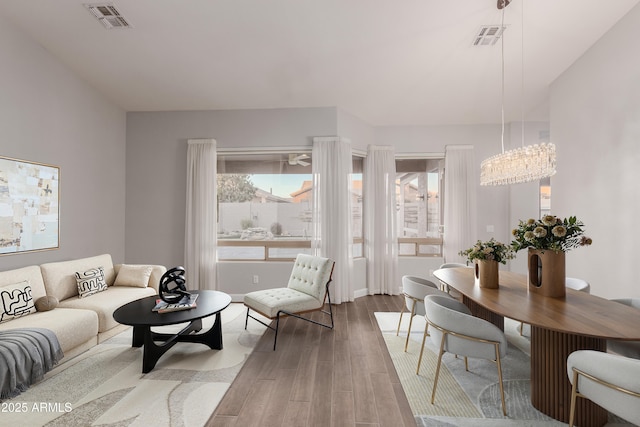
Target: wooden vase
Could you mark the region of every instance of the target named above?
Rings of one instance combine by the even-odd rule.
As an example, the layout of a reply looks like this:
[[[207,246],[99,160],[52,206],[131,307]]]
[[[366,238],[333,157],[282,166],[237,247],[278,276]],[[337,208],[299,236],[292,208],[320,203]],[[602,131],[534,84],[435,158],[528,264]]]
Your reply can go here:
[[[528,287],[529,291],[549,297],[564,297],[566,293],[565,282],[565,252],[561,251],[528,249]]]
[[[475,281],[479,286],[480,288],[497,289],[499,285],[499,269],[498,262],[493,260],[475,260]]]

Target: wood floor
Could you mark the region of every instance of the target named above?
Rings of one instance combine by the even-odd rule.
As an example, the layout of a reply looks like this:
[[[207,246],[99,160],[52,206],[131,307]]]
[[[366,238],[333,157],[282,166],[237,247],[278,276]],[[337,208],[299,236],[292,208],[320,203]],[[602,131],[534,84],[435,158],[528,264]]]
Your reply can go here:
[[[206,427],[299,426],[337,427],[342,426],[367,427],[382,427],[417,426],[374,316],[375,311],[400,311],[404,300],[398,296],[375,295],[358,298],[353,302],[333,306],[335,325],[333,331],[292,317],[282,321],[276,351],[272,351],[273,331],[266,331],[209,421]],[[326,316],[318,312],[312,316],[317,320],[326,320]]]

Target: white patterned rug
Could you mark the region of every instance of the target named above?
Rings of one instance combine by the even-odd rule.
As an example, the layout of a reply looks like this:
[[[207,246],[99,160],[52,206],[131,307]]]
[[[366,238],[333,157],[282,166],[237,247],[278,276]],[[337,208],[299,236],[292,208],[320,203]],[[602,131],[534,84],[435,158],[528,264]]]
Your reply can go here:
[[[223,350],[211,350],[206,345],[191,343],[179,343],[165,353],[151,372],[142,375],[142,348],[131,348],[132,329],[127,330],[50,371],[43,380],[15,398],[2,402],[1,425],[27,426],[199,426],[203,426],[210,417],[266,328],[256,322],[249,322],[248,331],[244,330],[246,308],[241,304],[231,304],[222,314]],[[214,315],[203,320],[203,330],[207,330],[213,323]],[[179,330],[180,326],[153,328],[165,332]]]
[[[375,315],[379,326],[417,423],[418,427],[559,427],[567,424],[554,420],[538,411],[530,404],[530,366],[528,337],[519,335],[519,323],[505,318],[505,331],[509,344],[507,356],[502,363],[505,395],[508,417],[502,415],[496,366],[492,362],[469,358],[469,372],[465,371],[463,359],[449,354],[444,355],[435,401],[433,406],[430,402],[438,350],[427,337],[420,374],[416,376],[416,369],[425,322],[421,315],[414,318],[407,353],[404,348],[408,327],[408,315],[404,314],[399,336],[396,336],[399,313],[376,312]],[[609,427],[630,425],[617,417],[610,415]]]

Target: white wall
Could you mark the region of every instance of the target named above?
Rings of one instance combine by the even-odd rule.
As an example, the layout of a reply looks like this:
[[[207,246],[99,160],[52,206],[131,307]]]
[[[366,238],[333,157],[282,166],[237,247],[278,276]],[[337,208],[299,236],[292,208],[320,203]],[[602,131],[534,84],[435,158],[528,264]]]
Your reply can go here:
[[[313,136],[336,135],[336,108],[300,108],[291,109],[212,111],[170,112],[133,112],[127,114],[127,139],[126,254],[128,262],[153,262],[169,266],[183,265],[184,261],[184,226],[187,140],[194,138],[214,138],[218,148],[251,147],[311,147]]]
[[[39,252],[0,256],[0,270],[105,253],[110,253],[115,262],[124,262],[125,184],[125,141],[126,117],[124,111],[116,107],[68,70],[44,48],[27,37],[0,15],[0,127],[2,134],[0,141],[0,155],[15,158],[51,164],[60,167],[60,249]]]
[[[336,126],[337,130],[336,134],[347,138],[351,141],[352,149],[366,152],[368,144],[375,144],[375,128],[357,117],[339,108],[337,110],[337,121]]]
[[[640,39],[640,6],[636,6],[582,57],[554,82],[551,88],[551,135],[558,149],[558,173],[552,180],[552,208],[555,213],[563,216],[576,215],[586,224],[587,234],[593,238],[593,246],[572,250],[567,257],[567,274],[588,280],[591,284],[592,293],[604,297],[640,297],[640,289],[635,268],[638,258],[638,219],[640,215],[640,61],[637,44]]]
[[[292,270],[293,262],[219,262],[217,271],[219,290],[230,294],[234,302],[242,302],[244,294],[256,290],[287,286],[288,281]],[[366,288],[366,261],[362,258],[354,259],[354,274],[353,289],[355,290],[356,298],[367,295]],[[258,275],[259,284],[253,284],[253,276]]]

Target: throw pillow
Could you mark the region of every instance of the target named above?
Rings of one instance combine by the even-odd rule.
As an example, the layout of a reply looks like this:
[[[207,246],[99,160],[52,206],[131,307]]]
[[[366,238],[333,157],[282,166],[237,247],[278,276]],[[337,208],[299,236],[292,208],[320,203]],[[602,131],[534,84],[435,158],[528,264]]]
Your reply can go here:
[[[44,296],[39,298],[35,302],[35,307],[38,312],[50,311],[57,307],[59,302],[57,298],[53,296]]]
[[[104,270],[102,266],[82,272],[76,272],[76,278],[79,298],[83,298],[97,293],[107,289]]]
[[[32,292],[30,284],[28,280],[7,286],[0,287],[0,323],[24,316],[25,316],[36,311],[32,296]]]
[[[144,288],[148,286],[149,281],[152,271],[152,267],[143,265],[129,265],[123,264],[119,270],[114,283],[114,286],[121,286],[140,287]]]

